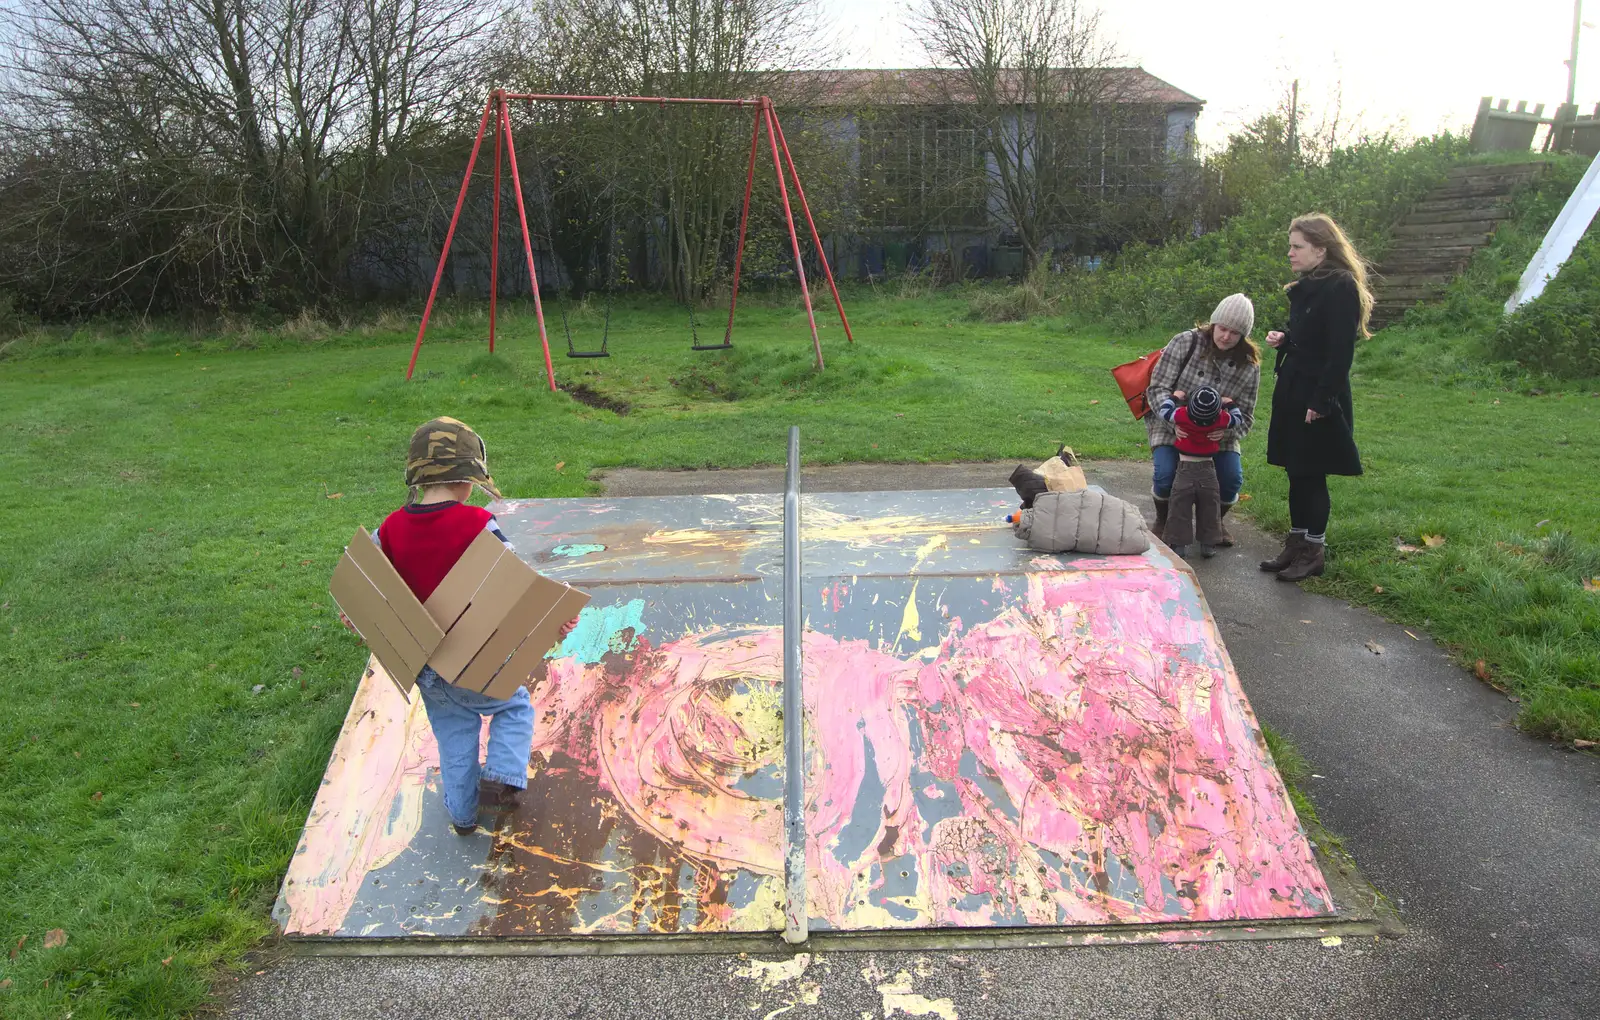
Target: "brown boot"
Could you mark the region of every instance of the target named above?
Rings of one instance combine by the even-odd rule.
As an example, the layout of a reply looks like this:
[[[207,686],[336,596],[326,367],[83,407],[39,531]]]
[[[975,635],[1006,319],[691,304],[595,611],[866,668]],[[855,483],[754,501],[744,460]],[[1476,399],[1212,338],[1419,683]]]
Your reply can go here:
[[[1322,575],[1324,571],[1325,553],[1325,544],[1305,541],[1301,546],[1294,561],[1286,568],[1276,575],[1279,580],[1295,582],[1311,577]]]
[[[1273,559],[1261,561],[1258,565],[1259,569],[1263,572],[1275,573],[1285,569],[1293,562],[1302,545],[1307,544],[1303,533],[1298,533],[1291,531],[1286,538],[1283,550]]]
[[[1226,527],[1225,520],[1219,521],[1220,537],[1214,544],[1217,548],[1230,548],[1235,544],[1235,540]],[[1235,503],[1221,504],[1221,518],[1225,518],[1234,507]]]
[[[1150,532],[1158,537],[1163,536],[1168,517],[1170,499],[1153,496],[1156,512],[1156,518]]]

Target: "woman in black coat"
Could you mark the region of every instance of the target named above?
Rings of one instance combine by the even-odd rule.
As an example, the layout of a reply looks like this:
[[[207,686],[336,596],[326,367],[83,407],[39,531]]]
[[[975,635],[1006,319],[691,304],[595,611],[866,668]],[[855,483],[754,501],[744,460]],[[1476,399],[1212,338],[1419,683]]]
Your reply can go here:
[[[1286,287],[1290,306],[1289,329],[1267,333],[1266,343],[1277,350],[1275,369],[1277,380],[1273,395],[1267,446],[1267,463],[1284,468],[1289,475],[1290,532],[1280,556],[1260,563],[1262,571],[1275,572],[1280,580],[1296,581],[1323,574],[1326,530],[1331,512],[1327,475],[1360,475],[1363,471],[1354,438],[1350,374],[1356,338],[1366,336],[1372,302],[1363,261],[1337,224],[1325,214],[1315,213],[1294,219],[1289,234],[1289,262],[1300,277]]]

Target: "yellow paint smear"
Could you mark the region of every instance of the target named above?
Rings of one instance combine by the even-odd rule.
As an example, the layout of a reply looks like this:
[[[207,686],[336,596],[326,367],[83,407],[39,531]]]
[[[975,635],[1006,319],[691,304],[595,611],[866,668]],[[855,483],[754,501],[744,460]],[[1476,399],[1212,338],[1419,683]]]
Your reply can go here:
[[[914,641],[921,641],[920,618],[916,603],[917,588],[920,581],[915,581],[908,595],[899,630],[893,645],[897,650],[901,640],[908,637]]]
[[[778,986],[801,977],[809,967],[812,959],[810,953],[799,953],[791,959],[773,962],[751,959],[747,966],[736,968],[735,975],[757,981],[763,991],[769,991]]]
[[[894,981],[876,986],[882,998],[883,1015],[886,1019],[895,1015],[897,1011],[909,1016],[936,1016],[944,1020],[958,1020],[958,1014],[951,999],[947,998],[931,999],[912,992],[912,978],[908,971],[900,970]]]

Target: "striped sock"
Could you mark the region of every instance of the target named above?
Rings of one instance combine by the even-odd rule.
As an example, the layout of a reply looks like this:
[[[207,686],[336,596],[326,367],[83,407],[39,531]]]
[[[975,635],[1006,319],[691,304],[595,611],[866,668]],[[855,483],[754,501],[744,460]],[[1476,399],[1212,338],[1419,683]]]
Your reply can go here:
[[[1313,544],[1325,544],[1325,533],[1314,534],[1306,533],[1305,537],[1307,541]]]
[[[1307,529],[1301,528],[1291,528],[1290,535],[1307,536]]]

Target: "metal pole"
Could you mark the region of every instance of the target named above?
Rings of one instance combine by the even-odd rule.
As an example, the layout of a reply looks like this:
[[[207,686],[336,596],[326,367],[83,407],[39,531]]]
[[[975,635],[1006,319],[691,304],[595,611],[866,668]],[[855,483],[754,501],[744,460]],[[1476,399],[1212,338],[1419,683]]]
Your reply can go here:
[[[848,342],[853,344],[853,335],[843,308],[834,277],[816,227],[793,160],[782,131],[781,124],[774,110],[772,114],[772,121],[778,133],[778,137],[790,174],[793,178],[797,195],[807,222],[837,308]]]
[[[1574,12],[1571,42],[1570,58],[1567,62],[1569,71],[1566,98],[1566,104],[1570,107],[1575,107],[1575,81],[1578,59],[1580,34],[1582,26],[1582,0],[1574,0]]]
[[[1298,133],[1298,79],[1294,79],[1292,86],[1288,128],[1287,148],[1291,161],[1297,157],[1299,144]]]
[[[500,125],[505,116],[503,100],[498,91],[494,93],[497,121],[495,132],[496,141],[491,249],[491,288],[489,308],[489,353],[494,353],[498,284],[498,248],[501,219],[501,182],[503,139],[503,129]]]
[[[528,94],[506,93],[505,98],[515,100],[538,101],[601,102],[612,103],[637,103],[706,105],[759,106],[761,99],[729,99],[678,97],[609,96],[597,95],[549,94]]]
[[[789,429],[784,512],[783,639],[784,654],[783,731],[785,754],[785,785],[784,798],[786,895],[784,940],[791,945],[803,944],[808,938],[808,906],[806,880],[805,768],[803,676],[803,603],[800,553],[799,428],[794,425]]]
[[[458,195],[457,201],[422,317],[417,336],[405,376],[407,380],[411,378],[424,337],[450,248],[471,179],[476,160],[493,105],[492,95],[485,106],[474,144]]]
[[[807,313],[811,336],[813,341],[817,370],[822,370],[824,366],[814,315],[803,267],[803,261],[789,199],[786,179],[777,146],[777,128],[771,100],[763,97],[763,111],[767,121],[767,129],[770,147],[795,261],[795,267]]]
[[[536,312],[536,316],[550,390],[554,392],[556,388],[539,287],[531,245],[531,238],[527,222],[525,207],[509,114],[507,109],[503,119],[505,140],[515,193],[530,280]]]
[[[754,119],[753,131],[747,171],[747,180],[741,217],[739,238],[737,247],[728,320],[723,343],[731,343],[731,333],[737,301],[742,265],[742,256],[746,240],[748,216],[753,185],[753,179],[763,117],[759,109]]]

